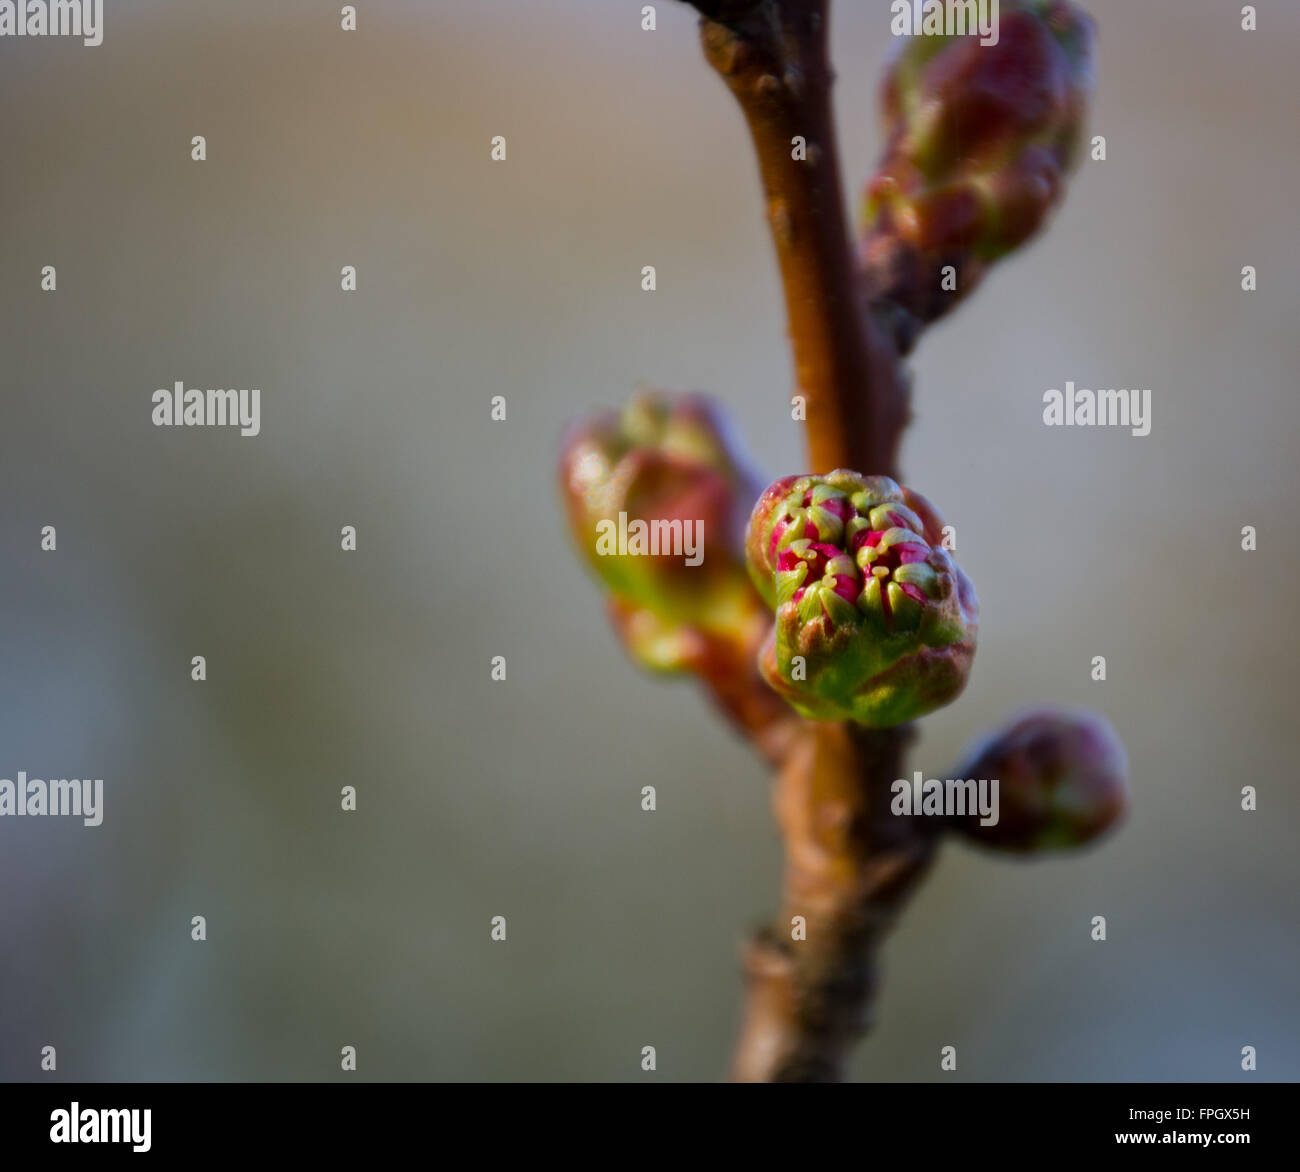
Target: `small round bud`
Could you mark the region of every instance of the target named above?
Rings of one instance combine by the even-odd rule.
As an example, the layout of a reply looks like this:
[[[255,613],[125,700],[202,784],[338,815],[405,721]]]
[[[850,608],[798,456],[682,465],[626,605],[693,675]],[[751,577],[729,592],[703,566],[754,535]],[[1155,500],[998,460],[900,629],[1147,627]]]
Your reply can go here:
[[[960,820],[960,831],[982,845],[1015,852],[1078,846],[1093,840],[1116,824],[1123,814],[1128,800],[1127,755],[1114,729],[1102,716],[1090,712],[1050,709],[1028,711],[982,741],[970,753],[959,774],[964,778],[999,780],[999,821],[982,827],[976,814]]]

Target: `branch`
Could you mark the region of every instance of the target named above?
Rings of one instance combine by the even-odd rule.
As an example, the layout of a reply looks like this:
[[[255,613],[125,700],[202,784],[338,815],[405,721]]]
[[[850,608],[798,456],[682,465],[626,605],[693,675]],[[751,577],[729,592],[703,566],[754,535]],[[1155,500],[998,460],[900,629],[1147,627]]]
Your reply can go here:
[[[868,310],[863,291],[856,282],[836,145],[830,94],[833,76],[828,57],[828,0],[697,0],[705,56],[730,87],[745,116],[758,157],[770,226],[780,265],[798,390],[806,399],[807,441],[812,473],[846,467],[868,474],[895,475],[898,442],[908,417],[907,387],[891,337]],[[806,142],[806,159],[793,158],[796,135]]]
[[[696,0],[705,55],[738,100],[754,143],[784,289],[797,389],[805,396],[809,472],[826,474],[837,468],[897,479],[897,449],[909,415],[909,388],[900,362],[922,328],[974,288],[983,269],[1033,237],[1063,190],[1064,178],[1077,156],[1091,80],[1094,31],[1090,17],[1061,0],[1050,7],[1014,5],[1004,18],[997,49],[959,37],[923,70],[915,59],[892,67],[882,93],[889,131],[886,154],[868,189],[869,232],[855,261],[846,218],[832,116],[827,0]],[[787,860],[782,916],[752,941],[746,955],[749,998],[733,1074],[741,1080],[826,1080],[840,1078],[850,1045],[870,1022],[878,942],[935,854],[938,820],[892,817],[889,800],[910,733],[906,726],[876,733],[855,725],[801,721],[775,743],[781,758],[774,799]],[[1006,781],[1010,818],[996,830],[969,819],[953,827],[999,850],[1028,851],[1088,841],[1114,823],[1124,809],[1125,763],[1118,737],[1096,718],[1046,711],[1023,717],[985,745],[980,768]],[[935,280],[948,263],[962,274],[961,295]],[[795,916],[806,924],[806,938],[791,932]]]
[[[875,732],[849,724],[806,725],[807,733],[789,754],[777,784],[774,805],[784,841],[787,863],[781,919],[751,940],[745,959],[750,994],[732,1073],[738,1081],[839,1081],[850,1046],[868,1028],[876,984],[875,948],[904,900],[929,867],[940,831],[928,819],[896,818],[890,812],[890,782],[899,775],[903,748],[912,737],[907,727]],[[791,920],[798,915],[806,920],[806,940],[793,939]]]
[[[781,271],[798,391],[805,396],[809,471],[825,473],[839,467],[897,477],[897,448],[908,419],[908,389],[892,330],[873,314],[857,279],[842,189],[831,101],[832,74],[828,54],[828,0],[697,0],[704,53],[740,103],[755,147],[766,200],[767,216]],[[750,994],[732,1074],[740,1081],[839,1080],[851,1043],[868,1027],[875,985],[875,948],[900,904],[930,864],[936,838],[923,819],[893,819],[888,810],[889,785],[899,774],[908,728],[874,732],[849,724],[803,722],[788,746],[773,796],[787,861],[782,916],[752,940],[745,957]],[[806,921],[806,940],[792,939],[791,920],[799,915]],[[804,139],[806,158],[795,158],[795,136]]]
[[[769,687],[757,669],[758,655],[766,630],[746,647],[742,656],[738,661],[730,653],[702,658],[695,667],[698,677],[708,690],[715,705],[756,748],[773,767],[782,764],[802,731],[802,722],[786,702]]]

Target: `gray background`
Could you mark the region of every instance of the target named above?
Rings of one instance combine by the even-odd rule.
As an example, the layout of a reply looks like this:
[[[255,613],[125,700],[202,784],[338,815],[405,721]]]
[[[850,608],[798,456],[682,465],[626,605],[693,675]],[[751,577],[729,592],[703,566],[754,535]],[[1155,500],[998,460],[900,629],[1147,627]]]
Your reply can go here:
[[[724,1076],[739,1011],[738,941],[776,902],[780,865],[763,767],[713,716],[692,684],[660,684],[633,671],[600,617],[596,588],[569,553],[551,478],[563,421],[647,384],[714,391],[740,413],[754,452],[771,475],[803,470],[778,282],[746,132],[730,97],[700,58],[690,12],[661,0],[657,33],[639,31],[640,1],[362,3],[360,32],[342,34],[334,2],[109,3],[104,44],[0,41],[0,328],[3,346],[0,776],[103,776],[105,823],[0,820],[0,1077],[34,1079],[48,1043],[67,1079],[710,1079]],[[1088,853],[1023,864],[950,845],[889,943],[879,1025],[853,1065],[860,1079],[937,1079],[940,1046],[958,1045],[960,1079],[1238,1079],[1241,1046],[1258,1046],[1260,1078],[1298,1078],[1295,721],[1297,255],[1294,61],[1300,10],[1264,2],[1261,33],[1241,33],[1236,0],[1092,0],[1102,39],[1094,131],[1108,135],[1109,161],[1084,165],[1051,232],[996,273],[920,350],[904,471],[949,514],[983,606],[980,651],[964,698],[926,722],[915,768],[945,770],[966,740],[1027,701],[1089,703],[1113,719],[1132,754],[1133,812],[1123,831]],[[858,187],[880,146],[873,90],[889,35],[884,2],[838,5],[833,32],[846,181]],[[262,436],[150,426],[150,393],[174,382],[263,389]],[[1064,383],[1152,387],[1152,435],[1043,427],[1041,393]],[[341,1045],[359,1047],[359,1073],[339,1073]],[[1260,813],[1239,812],[1244,783],[1259,786]],[[360,292],[339,292],[341,265],[359,267]],[[1260,266],[1260,292],[1238,290],[1245,263]],[[359,812],[339,812],[341,785],[358,786]],[[1260,550],[1239,551],[1241,525],[1258,525]],[[39,551],[41,525],[58,525],[58,552]],[[657,265],[659,292],[639,291],[641,265]],[[39,292],[43,264],[58,266],[58,293]],[[338,549],[344,523],[359,527],[358,553]],[[488,681],[493,654],[508,656],[508,682]],[[640,812],[642,785],[658,786],[659,812]],[[191,915],[208,917],[209,941],[190,942]],[[506,394],[509,421],[491,424],[488,402]],[[508,943],[488,940],[495,914],[509,917]],[[208,682],[189,681],[193,654],[208,656]],[[1110,940],[1089,940],[1092,915],[1108,916]],[[658,1073],[638,1070],[644,1044],[658,1047]],[[208,162],[190,161],[191,135],[207,135]],[[488,160],[494,134],[508,136],[508,162]],[[1108,656],[1107,682],[1089,680],[1092,655]]]

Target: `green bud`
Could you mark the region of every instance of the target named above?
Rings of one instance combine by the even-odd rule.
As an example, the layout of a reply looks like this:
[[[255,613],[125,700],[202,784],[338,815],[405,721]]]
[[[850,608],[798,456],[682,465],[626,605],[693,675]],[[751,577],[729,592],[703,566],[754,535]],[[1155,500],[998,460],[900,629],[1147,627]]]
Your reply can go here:
[[[764,612],[745,571],[742,547],[744,517],[758,487],[721,407],[703,395],[650,391],[635,395],[621,412],[605,412],[572,426],[564,441],[560,462],[560,479],[571,535],[580,554],[598,575],[610,596],[609,612],[630,653],[643,665],[657,671],[701,670],[701,663],[730,655],[732,648],[751,644]]]
[[[851,720],[872,727],[888,727],[906,722],[953,700],[965,684],[975,647],[977,604],[972,586],[941,545],[942,523],[927,501],[886,477],[868,477],[839,469],[825,476],[789,476],[766,489],[751,515],[746,538],[746,554],[756,587],[777,615],[773,632],[760,656],[760,668],[769,684],[803,715],[812,719]]]

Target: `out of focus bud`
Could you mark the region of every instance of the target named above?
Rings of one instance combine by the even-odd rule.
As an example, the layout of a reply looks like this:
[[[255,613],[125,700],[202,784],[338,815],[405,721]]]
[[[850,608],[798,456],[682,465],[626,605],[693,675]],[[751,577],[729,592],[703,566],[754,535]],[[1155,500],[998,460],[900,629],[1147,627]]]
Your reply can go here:
[[[977,608],[973,587],[941,546],[941,523],[928,501],[886,477],[868,477],[839,469],[826,476],[785,477],[767,488],[751,515],[745,549],[756,586],[776,612],[775,628],[760,657],[760,668],[771,686],[799,712],[812,719],[851,720],[872,727],[888,727],[909,721],[953,700],[965,684],[975,647]]]
[[[961,778],[998,780],[999,815],[997,824],[982,826],[978,815],[968,816],[957,823],[962,832],[980,844],[1008,851],[1025,852],[1081,845],[1099,836],[1118,821],[1126,808],[1128,792],[1126,752],[1113,728],[1102,716],[1087,712],[1046,709],[1027,712],[976,746],[958,772]]]
[[[606,412],[572,426],[563,444],[559,475],[571,533],[582,556],[598,574],[610,594],[609,610],[630,653],[644,666],[660,671],[701,670],[701,661],[730,658],[730,648],[753,644],[755,623],[766,618],[745,571],[742,550],[743,521],[758,486],[741,455],[721,408],[703,395],[639,392],[621,412]]]
[[[861,257],[869,298],[924,323],[938,318],[974,288],[987,266],[1034,235],[1063,194],[1065,177],[1077,161],[1093,74],[1094,25],[1091,18],[1068,0],[1002,0],[997,44],[982,44],[979,35],[903,37],[883,83],[882,102],[888,140],[883,159],[867,187]],[[944,266],[955,269],[955,284],[944,284]]]

